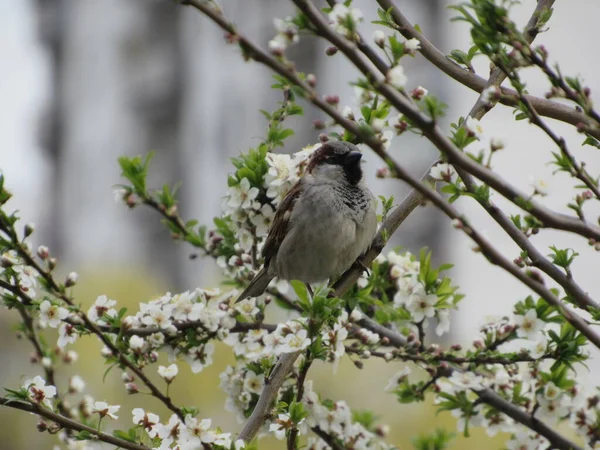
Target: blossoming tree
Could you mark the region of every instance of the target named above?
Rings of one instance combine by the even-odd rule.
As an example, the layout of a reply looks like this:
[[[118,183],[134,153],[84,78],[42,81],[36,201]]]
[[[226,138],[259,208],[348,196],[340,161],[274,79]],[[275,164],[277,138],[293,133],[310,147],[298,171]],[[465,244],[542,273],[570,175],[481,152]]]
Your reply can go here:
[[[473,45],[468,51],[454,50],[448,58],[435,48],[392,0],[378,0],[379,27],[370,40],[361,35],[362,13],[345,0],[319,11],[311,0],[291,0],[297,9],[293,16],[275,20],[276,33],[265,51],[248,39],[212,0],[181,0],[225,31],[227,43],[241,51],[242,57],[270,67],[284,98],[275,112],[265,114],[269,126],[263,142],[234,159],[222,212],[210,230],[180,216],[174,191],[167,186],[155,191],[146,185],[150,157],[120,158],[125,183],[117,194],[129,208],[145,205],[157,211],[175,239],[184,241],[216,261],[230,285],[243,288],[260,268],[260,251],[279,202],[304,171],[311,154],[321,143],[313,144],[291,155],[276,152],[293,130],[284,127],[286,118],[303,113],[299,101],[320,109],[330,119],[316,122],[322,143],[333,138],[366,144],[387,166],[377,172],[381,178],[399,178],[414,189],[400,204],[381,197],[380,228],[362,262],[311,295],[301,283],[274,280],[264,296],[234,303],[240,290],[230,287],[169,294],[140,305],[139,311],[130,312],[102,294],[86,312],[77,305],[76,272],[61,281],[55,277],[56,260],[46,246],[33,251],[27,242],[35,227],[21,224],[8,209],[10,194],[0,177],[1,290],[4,305],[20,314],[19,332],[31,342],[43,373],[5,390],[0,405],[39,415],[38,430],[57,434],[67,448],[83,448],[99,441],[124,449],[234,449],[259,447],[261,436],[271,433],[295,450],[307,440],[309,449],[391,449],[384,427],[351,411],[346,401],[322,399],[310,380],[311,365],[318,360],[336,365],[347,357],[359,368],[376,357],[400,368],[385,388],[402,403],[422,402],[433,392],[437,407],[457,417],[461,433],[482,426],[491,436],[500,430],[509,433],[507,449],[600,449],[600,399],[594,390],[586,391],[576,377],[592,348],[600,349],[600,304],[579,285],[571,264],[578,255],[573,250],[551,247],[548,255],[528,238],[553,229],[575,235],[600,250],[600,227],[589,217],[592,203],[600,200],[598,179],[547,122],[547,117],[575,126],[587,145],[600,148],[600,117],[582,80],[562,74],[545,48],[532,44],[551,18],[553,0],[539,0],[525,29],[519,29],[510,18],[510,1],[476,0],[453,7],[457,17],[470,25]],[[471,347],[431,345],[426,325],[433,324],[438,337],[450,330],[450,310],[459,308],[462,295],[445,272],[450,266],[434,267],[426,250],[417,255],[385,249],[387,240],[418,205],[427,202],[442,210],[457,230],[470,238],[481,255],[527,287],[532,294],[517,301],[502,320],[486,324]],[[480,118],[499,103],[514,109],[517,119],[526,119],[545,133],[557,147],[550,157],[557,170],[577,180],[567,215],[544,205],[545,185],[537,181],[530,192],[520,191],[494,170],[494,155],[505,146],[499,138],[483,139]],[[70,344],[94,336],[102,341],[105,364],[120,369],[127,392],[135,395],[142,387],[173,413],[168,419],[139,408],[124,412],[119,406],[85,397],[76,408],[66,398],[85,389],[84,379],[71,377],[67,391],[57,391],[56,366],[77,361]],[[168,393],[182,363],[198,374],[211,364],[216,340],[229,345],[237,361],[220,375],[221,387],[227,395],[226,407],[245,425],[239,435],[218,429],[192,405],[179,405]],[[362,75],[352,82],[359,88],[359,110],[341,106],[336,95],[320,96],[314,75],[299,73],[285,51],[305,34],[327,41],[327,54],[346,57]],[[443,72],[482,94],[465,119],[458,118],[448,131],[438,125],[445,106],[422,86],[409,92],[402,60],[420,53]],[[391,139],[409,132],[421,133],[441,154],[422,178],[412,175],[387,152]],[[509,258],[489,240],[452,203],[463,196],[478,204],[522,251]],[[533,67],[548,77],[548,98],[530,96],[520,74],[523,67]],[[450,437],[440,432],[415,440],[415,449],[446,448]],[[265,323],[266,308],[283,308],[293,312],[293,318],[281,324]],[[474,73],[470,62],[478,54],[494,64],[488,80]],[[132,417],[129,430],[106,432],[106,424],[120,415]],[[492,193],[511,202],[519,212],[511,215],[493,202]],[[563,436],[555,426],[566,421],[575,433]],[[152,382],[146,374],[155,370],[164,381],[163,387]],[[156,365],[160,352],[168,354],[171,365]],[[500,87],[506,79],[512,87]]]

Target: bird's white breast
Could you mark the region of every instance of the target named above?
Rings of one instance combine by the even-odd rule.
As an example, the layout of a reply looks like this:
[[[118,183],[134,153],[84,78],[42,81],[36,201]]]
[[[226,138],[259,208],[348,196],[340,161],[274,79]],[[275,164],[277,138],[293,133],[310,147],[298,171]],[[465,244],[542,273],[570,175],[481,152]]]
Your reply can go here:
[[[296,279],[308,283],[318,282],[341,275],[369,246],[376,230],[376,206],[374,198],[368,189],[362,185],[352,188],[360,190],[341,195],[340,186],[333,183],[308,179],[304,187],[304,192],[295,203],[288,227],[288,232],[279,249],[271,268],[275,275],[288,280]]]

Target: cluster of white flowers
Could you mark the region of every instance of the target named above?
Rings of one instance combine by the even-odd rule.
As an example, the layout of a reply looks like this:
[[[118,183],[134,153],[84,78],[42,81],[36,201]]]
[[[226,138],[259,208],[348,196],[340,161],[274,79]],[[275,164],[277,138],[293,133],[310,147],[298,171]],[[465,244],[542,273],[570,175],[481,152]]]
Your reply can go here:
[[[19,287],[23,293],[27,294],[30,298],[35,298],[36,294],[35,289],[37,285],[37,278],[39,274],[37,272],[34,268],[23,263],[15,250],[9,250],[0,255],[0,273],[4,272],[4,267],[10,267],[14,274],[14,278],[10,277],[7,281],[13,285]]]
[[[525,340],[522,345],[527,352],[534,358],[539,358],[546,353],[548,345],[548,340],[545,333],[546,324],[547,323],[537,317],[537,313],[535,309],[530,309],[523,315],[515,315],[513,324],[517,327],[517,336]]]
[[[291,353],[303,350],[309,346],[311,342],[307,335],[307,318],[300,318],[278,324],[276,329],[270,333],[262,329],[256,330],[252,330],[244,334],[232,334],[224,341],[234,348],[234,353],[238,356],[242,356],[249,361],[256,361],[262,358],[272,356],[278,356],[284,353]]]
[[[205,336],[209,333],[222,340],[228,337],[230,331],[236,324],[235,316],[239,313],[233,308],[232,303],[238,294],[237,290],[228,291],[198,289],[174,295],[168,293],[161,297],[146,303],[140,303],[140,311],[133,316],[129,316],[122,320],[126,330],[152,328],[155,332],[147,336],[140,336],[133,334],[129,339],[128,343],[131,350],[140,357],[150,357],[151,362],[156,359],[154,352],[158,349],[165,346],[166,337],[175,335],[178,331],[177,326],[188,326],[190,322],[195,324],[197,332],[200,336]],[[166,346],[166,350],[171,362],[179,356],[188,362],[193,372],[197,373],[212,364],[212,355],[214,351],[214,344],[209,342],[190,348],[184,348],[177,346]],[[172,379],[177,373],[177,366],[168,366],[160,375],[167,380]],[[101,295],[96,302],[102,305],[106,304],[105,297]]]
[[[337,401],[330,407],[324,406],[320,401],[318,395],[314,392],[312,383],[309,379],[305,384],[303,399],[305,407],[309,414],[306,419],[306,425],[311,428],[317,427],[324,432],[343,442],[342,446],[345,448],[368,449],[377,450],[395,448],[384,441],[374,433],[368,430],[361,424],[352,420],[352,411],[345,401]],[[329,448],[324,441],[317,438],[309,438],[308,449],[325,449]],[[300,426],[299,431],[302,434],[305,428]]]
[[[396,307],[403,307],[412,315],[412,322],[420,322],[436,316],[437,322],[436,333],[439,337],[450,329],[450,311],[446,308],[435,308],[438,301],[437,295],[433,293],[426,293],[424,284],[419,280],[420,264],[408,251],[401,255],[391,250],[384,259],[379,257],[379,261],[386,260],[390,265],[390,277],[394,282],[398,290],[395,295],[393,300]]]
[[[225,403],[225,409],[230,412],[234,413],[239,423],[242,423],[246,417],[246,413],[257,400],[264,386],[264,373],[258,373],[258,366],[253,370],[241,359],[236,366],[228,366],[225,371],[220,374],[220,387],[227,395]],[[270,360],[274,363],[274,359]]]
[[[235,368],[230,366],[220,375],[221,381],[221,387],[227,395],[226,406],[227,411],[235,412],[240,421],[244,419],[246,413],[261,393],[264,385],[264,376],[262,372],[265,362],[274,364],[277,356],[286,353],[292,353],[304,350],[312,343],[307,331],[307,319],[302,317],[278,324],[277,328],[271,332],[264,329],[251,330],[244,333],[231,334],[224,342],[233,347],[238,362]],[[324,326],[320,334],[323,350],[327,352],[328,361],[333,362],[335,367],[345,353],[345,341],[348,337],[349,318],[347,312],[343,312],[332,326]],[[379,341],[379,336],[364,329],[359,329],[356,335],[367,345],[376,345]],[[301,358],[296,363],[296,369],[300,364]]]
[[[457,177],[456,172],[453,167],[453,166],[447,163],[438,163],[430,169],[430,176],[434,179],[438,181],[444,181],[450,183],[456,182]]]
[[[393,67],[387,72],[386,77],[386,81],[395,88],[404,90],[408,81],[408,77],[406,75],[402,66],[398,64]]]
[[[276,36],[271,40],[269,41],[268,45],[269,51],[276,55],[281,56],[285,50],[289,45],[297,43],[299,41],[298,28],[293,22],[290,16],[285,19],[274,18],[274,25],[277,32]]]
[[[231,433],[223,433],[216,429],[211,427],[212,423],[211,419],[198,419],[188,414],[183,423],[176,414],[171,415],[167,423],[161,423],[159,416],[151,412],[147,412],[140,408],[136,408],[132,410],[133,419],[133,423],[141,428],[152,439],[158,439],[160,444],[155,448],[158,450],[176,449],[181,450],[194,450],[208,446],[212,447],[217,446],[221,448],[240,450],[245,446],[244,442],[241,440],[232,441]]]
[[[583,437],[593,437],[600,424],[599,396],[594,396],[586,399],[580,386],[569,384],[570,388],[562,389],[547,378],[552,361],[545,360],[529,364],[529,370],[521,371],[519,365],[487,364],[483,372],[461,371],[455,370],[447,380],[436,381],[437,390],[441,395],[436,398],[436,403],[447,401],[447,395],[465,394],[473,402],[477,397],[473,391],[490,388],[510,399],[517,388],[522,401],[536,418],[550,425],[569,418],[571,426]],[[452,410],[452,414],[458,419],[457,430],[464,431],[467,420],[470,426],[483,427],[489,436],[493,436],[500,432],[512,433],[512,437],[506,444],[507,449],[538,449],[547,448],[549,444],[545,439],[498,411],[483,404],[477,404],[466,417],[461,409]],[[545,324],[530,310],[525,315],[517,316],[515,321],[519,323],[517,333],[519,337],[528,337],[541,338]],[[510,334],[514,329],[515,325],[509,323],[506,317],[483,326],[486,334],[497,332],[500,336]]]
[[[329,19],[338,33],[342,34],[350,39],[354,38],[356,31],[359,22],[363,21],[364,17],[362,12],[358,9],[349,7],[341,3],[336,3],[329,14]]]

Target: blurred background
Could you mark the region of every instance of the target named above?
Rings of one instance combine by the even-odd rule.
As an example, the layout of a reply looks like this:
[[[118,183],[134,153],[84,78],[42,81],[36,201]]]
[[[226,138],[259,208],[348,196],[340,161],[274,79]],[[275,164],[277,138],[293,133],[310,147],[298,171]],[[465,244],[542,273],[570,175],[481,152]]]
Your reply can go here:
[[[117,157],[155,152],[150,185],[182,181],[180,213],[210,225],[226,190],[226,173],[232,169],[228,159],[257,144],[267,125],[258,109],[275,110],[281,92],[270,90],[271,74],[258,64],[244,62],[236,48],[225,45],[222,32],[195,10],[165,1],[137,0],[0,0],[0,62],[3,76],[0,85],[0,167],[14,196],[9,206],[20,211],[24,221],[37,223],[34,245],[45,244],[60,261],[60,274],[77,271],[81,277],[74,293],[85,309],[102,293],[131,308],[162,293],[219,285],[219,274],[213,261],[189,258],[192,248],[173,243],[155,213],[141,208],[131,211],[115,200],[112,190],[120,181]],[[472,251],[470,243],[430,206],[417,210],[402,227],[392,243],[416,252],[425,245],[433,249],[437,262],[454,262],[453,274],[466,296],[445,342],[470,343],[487,317],[511,314],[511,304],[529,294],[526,289]],[[455,431],[455,420],[447,413],[436,415],[432,405],[402,406],[382,390],[390,376],[402,367],[372,362],[360,373],[351,363],[341,365],[333,384],[331,366],[319,366],[310,373],[321,396],[346,400],[356,409],[374,409],[391,428],[389,442],[410,449],[410,438],[438,427]],[[483,126],[488,136],[502,137],[507,147],[495,159],[495,168],[518,187],[531,192],[530,177],[546,179],[551,189],[546,204],[566,213],[573,183],[564,176],[552,177],[551,157],[552,143],[541,132],[513,119],[511,111],[500,105],[484,118]],[[600,86],[600,61],[596,56],[600,3],[593,0],[558,1],[548,30],[535,41],[544,44],[566,74],[583,76],[593,95]],[[87,381],[86,391],[96,399],[122,405],[118,428],[130,427],[132,406],[142,406],[169,418],[156,402],[142,396],[128,397],[116,371],[102,381],[104,368],[98,356],[99,345],[92,339],[84,339],[74,347],[81,353],[78,365],[57,367],[59,386],[64,388],[70,375],[78,373]],[[218,375],[233,359],[228,348],[219,348],[213,366],[194,377],[184,363],[179,365],[182,375],[170,390],[176,403],[199,406],[202,415],[229,432],[241,427],[223,408],[225,395],[217,389]],[[306,37],[288,52],[302,71],[316,73],[320,93],[340,95],[342,105],[357,106],[349,81],[358,74],[340,56],[326,57],[325,43]],[[443,51],[469,48],[469,31],[463,23],[449,22],[448,2],[440,0],[398,1],[408,17]],[[223,10],[241,29],[264,47],[275,32],[271,19],[294,14],[292,4],[278,0],[222,0]],[[405,64],[410,88],[422,85],[449,105],[446,125],[468,111],[477,98],[473,92],[439,73],[420,55]],[[0,314],[0,386],[14,388],[41,369],[29,365],[27,343],[16,340],[12,328],[17,316],[5,311]],[[52,448],[57,439],[34,432],[35,417],[3,408],[0,412],[0,440],[2,449]],[[598,257],[582,239],[559,233],[543,233],[533,238],[545,254],[549,245],[574,248],[581,254],[574,264],[575,277],[592,295],[600,294],[597,283]],[[391,154],[419,176],[437,154],[422,138],[404,136],[393,141]],[[511,259],[519,255],[516,247],[470,202],[461,200],[458,204]],[[282,151],[291,152],[318,140],[310,122],[323,116],[306,104],[305,116],[290,121],[297,133]],[[401,200],[409,189],[397,180],[375,180],[374,172],[384,165],[369,151],[365,158],[373,192]],[[551,123],[566,138],[577,158],[586,160],[591,174],[600,172],[598,149],[578,146],[583,139],[570,127]],[[473,430],[473,439],[456,438],[454,449],[501,448],[504,436],[490,443],[482,430]],[[364,12],[363,36],[371,37],[376,17],[376,1],[355,0],[354,5]],[[533,70],[524,71],[530,92],[542,96],[548,89],[547,81]],[[530,0],[513,9],[516,22],[525,24],[536,3]],[[597,352],[595,358],[581,377],[586,384],[598,366]],[[474,63],[478,74],[487,77],[489,66],[482,57]],[[283,448],[283,443],[270,440],[264,448]]]

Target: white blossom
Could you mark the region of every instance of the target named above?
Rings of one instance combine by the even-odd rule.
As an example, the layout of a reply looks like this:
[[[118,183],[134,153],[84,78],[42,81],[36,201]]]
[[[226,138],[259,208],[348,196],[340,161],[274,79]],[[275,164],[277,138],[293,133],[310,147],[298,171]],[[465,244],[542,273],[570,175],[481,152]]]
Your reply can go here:
[[[430,176],[434,179],[439,181],[452,182],[456,181],[456,173],[452,165],[445,163],[438,163],[430,169]]]
[[[274,433],[275,437],[279,440],[285,439],[286,431],[293,427],[293,422],[288,414],[279,414],[277,418],[274,423],[270,424],[269,431]]]
[[[535,309],[531,309],[524,315],[515,315],[515,323],[518,327],[517,331],[517,335],[522,338],[530,340],[537,340],[542,334],[545,324],[545,322],[537,318],[537,314]]]
[[[499,92],[499,91],[498,87],[494,86],[490,86],[483,91],[481,95],[482,101],[486,102],[490,102],[496,98]]]
[[[88,311],[88,316],[90,320],[101,325],[106,325],[105,321],[101,319],[105,314],[110,317],[114,317],[117,315],[117,311],[112,307],[116,305],[116,301],[108,298],[106,295],[100,295],[96,300],[92,306]]]
[[[58,347],[63,348],[68,344],[72,344],[76,341],[78,337],[78,333],[73,325],[65,322],[62,322],[59,326],[59,337],[57,343]]]
[[[118,419],[116,412],[120,409],[120,405],[109,405],[105,402],[100,401],[96,401],[93,405],[92,409],[92,413],[96,413],[100,415],[101,418],[107,417],[114,419]]]
[[[178,373],[178,368],[176,364],[172,364],[167,367],[161,365],[158,369],[158,373],[167,383],[171,383]]]
[[[394,391],[398,386],[402,382],[406,379],[411,372],[410,367],[406,366],[395,374],[390,379],[384,390],[387,391]]]
[[[198,373],[202,371],[205,367],[212,365],[212,356],[214,352],[214,344],[210,342],[203,345],[191,348],[184,356],[184,358],[190,366],[193,373]]]
[[[421,48],[420,42],[419,40],[415,38],[410,38],[412,39],[407,40],[404,44],[405,51],[411,54],[413,54]]]
[[[540,178],[536,178],[530,177],[531,181],[531,185],[534,189],[534,193],[541,195],[539,196],[544,196],[548,195],[549,191],[548,189],[549,187],[545,180],[544,180]]]
[[[396,283],[398,290],[394,296],[394,307],[406,306],[413,301],[413,298],[420,297],[425,295],[425,290],[423,285],[416,274],[409,276],[402,276],[396,280]],[[392,269],[392,273],[394,272],[394,268],[398,266],[394,266]]]
[[[445,308],[436,310],[436,316],[438,320],[438,323],[436,327],[436,336],[440,336],[449,331],[450,329],[450,310]]]
[[[243,178],[237,186],[234,186],[229,189],[229,195],[227,205],[234,210],[238,208],[247,209],[251,207],[254,199],[258,196],[259,192],[258,188],[254,187],[251,187],[249,180],[247,178]]]
[[[568,414],[569,410],[564,396],[560,395],[552,399],[547,399],[544,395],[538,394],[536,398],[539,406],[535,414],[537,418],[547,421],[551,423],[556,423],[561,418]]]
[[[378,29],[373,32],[373,40],[376,44],[377,45],[383,48],[383,47],[385,43],[386,37],[385,33],[381,30]]]
[[[40,305],[40,320],[46,323],[49,327],[56,328],[61,322],[61,321],[67,318],[69,314],[68,310],[62,307],[60,307],[51,303],[47,300],[44,300]]]
[[[73,375],[69,380],[69,392],[74,393],[79,393],[83,391],[85,387],[85,383],[81,376],[77,375]]]
[[[411,296],[409,301],[406,306],[407,310],[412,313],[412,318],[414,322],[420,322],[426,318],[434,317],[435,311],[435,307],[434,307],[438,300],[437,296],[434,294],[427,294],[423,293]]]
[[[483,128],[479,120],[474,118],[470,116],[468,116],[465,122],[465,126],[467,130],[468,130],[476,136],[474,137],[480,138],[483,136],[484,132]]]
[[[46,407],[51,409],[50,399],[55,397],[57,391],[55,386],[50,385],[46,385],[46,381],[40,376],[36,376],[35,378],[26,380],[22,386],[27,390],[28,398],[32,401],[36,403],[44,405]]]
[[[310,345],[311,341],[308,337],[308,333],[306,329],[300,329],[295,333],[291,333],[286,336],[283,341],[283,344],[280,349],[281,353],[292,353],[306,349]]]
[[[363,14],[358,8],[351,8],[341,3],[336,3],[335,5],[329,14],[329,20],[334,26],[337,32],[345,35],[348,37],[352,37],[358,23],[363,20]]]
[[[286,46],[283,39],[279,38],[280,34],[273,39],[268,42],[268,48],[270,52],[276,55],[280,55],[285,51],[286,47]]]
[[[153,413],[146,412],[141,408],[136,408],[132,410],[134,424],[142,426],[149,436],[149,437],[154,438],[157,436],[159,430],[160,424],[160,420],[159,416]]]
[[[263,389],[264,385],[264,374],[257,374],[250,370],[246,372],[244,379],[244,389],[249,392],[260,395]]]
[[[473,389],[481,389],[483,386],[483,379],[481,376],[469,371],[462,372],[457,370],[456,369],[448,379],[454,386],[460,390]]]
[[[396,65],[388,71],[386,76],[386,80],[389,84],[398,89],[404,89],[408,80],[407,76],[405,75],[403,67],[400,65]]]
[[[132,335],[129,340],[129,346],[132,350],[137,351],[142,351],[144,348],[146,344],[145,340],[141,337],[137,335]]]

